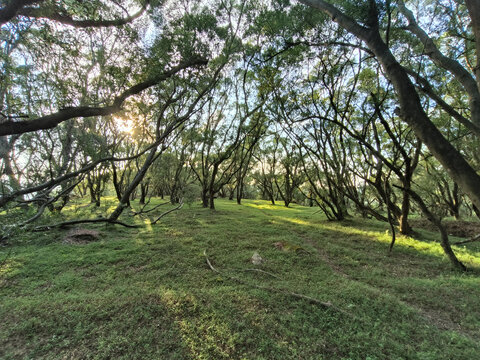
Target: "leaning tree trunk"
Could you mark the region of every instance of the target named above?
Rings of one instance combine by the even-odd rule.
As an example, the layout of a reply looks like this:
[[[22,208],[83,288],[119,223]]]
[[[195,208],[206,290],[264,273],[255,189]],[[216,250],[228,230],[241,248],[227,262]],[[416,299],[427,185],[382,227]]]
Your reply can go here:
[[[429,221],[436,226],[441,234],[441,244],[442,248],[452,264],[455,268],[462,271],[466,271],[465,265],[461,262],[458,259],[453,251],[449,242],[448,234],[445,228],[442,224],[440,219],[431,212],[426,205],[419,195],[409,189],[409,192],[413,200],[417,202],[422,211]]]
[[[125,191],[119,203],[116,208],[112,213],[109,218],[110,221],[116,221],[126,207],[129,202],[130,196],[135,190],[145,176],[149,168],[155,159],[155,154],[156,156],[158,146],[151,149],[142,167],[136,175]]]

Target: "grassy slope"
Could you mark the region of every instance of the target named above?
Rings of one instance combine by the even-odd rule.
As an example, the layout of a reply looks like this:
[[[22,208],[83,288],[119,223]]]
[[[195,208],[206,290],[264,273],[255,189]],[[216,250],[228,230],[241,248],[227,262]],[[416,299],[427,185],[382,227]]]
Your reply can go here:
[[[39,358],[162,359],[477,359],[480,352],[480,245],[473,243],[457,250],[461,258],[474,271],[460,275],[451,270],[432,234],[423,231],[421,240],[400,238],[391,256],[386,255],[389,239],[384,224],[359,220],[336,223],[322,220],[316,209],[295,206],[290,209],[260,201],[247,201],[241,206],[220,199],[215,212],[194,206],[169,215],[154,227],[147,225],[138,230],[101,225],[102,241],[85,245],[66,245],[61,243],[62,231],[31,235],[29,239],[12,246],[10,255],[0,270],[0,359]],[[292,291],[333,303],[336,308],[328,308],[283,294],[235,282],[229,276],[238,277],[251,284]],[[259,268],[277,275],[279,280],[264,273],[244,270],[255,267],[248,261],[255,250],[267,261]],[[271,245],[279,240],[309,251],[279,251]],[[203,250],[223,273],[217,275],[207,267]],[[0,262],[7,254],[9,249],[1,249]],[[149,223],[137,217],[135,221]]]

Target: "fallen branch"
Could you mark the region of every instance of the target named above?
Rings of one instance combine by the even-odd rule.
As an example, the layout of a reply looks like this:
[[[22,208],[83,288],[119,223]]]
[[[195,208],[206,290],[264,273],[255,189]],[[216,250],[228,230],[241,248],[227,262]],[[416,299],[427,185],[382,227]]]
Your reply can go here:
[[[458,245],[462,244],[469,243],[473,242],[478,241],[480,240],[480,234],[478,234],[472,238],[462,241],[454,243],[451,244],[454,245]]]
[[[169,202],[164,202],[166,203],[162,203],[148,210],[144,210],[144,209],[147,204],[143,207],[142,208],[141,210],[137,212],[133,212],[132,216],[135,216],[148,213],[153,211],[160,207],[161,206],[171,203]]]
[[[239,278],[232,276],[226,274],[222,272],[214,267],[209,259],[205,249],[204,254],[207,264],[211,270],[244,285],[250,286],[259,289],[279,293],[311,302],[321,306],[325,308],[333,309],[346,315],[350,317],[356,318],[354,315],[339,308],[335,306],[330,302],[324,302],[312,297],[305,295],[297,293],[292,292],[286,289],[281,289],[270,287],[253,284],[249,284],[249,283]]]
[[[183,202],[182,200],[178,206],[167,211],[163,213],[155,220],[151,223],[152,225],[156,224],[159,220],[168,214],[174,211],[179,210],[183,207]]]
[[[90,219],[72,220],[54,224],[46,225],[39,226],[34,228],[33,231],[46,231],[58,227],[66,227],[79,224],[92,223],[104,223],[120,225],[129,228],[139,228],[139,225],[133,225],[127,224],[117,220],[110,220],[107,218],[97,218],[95,219]]]

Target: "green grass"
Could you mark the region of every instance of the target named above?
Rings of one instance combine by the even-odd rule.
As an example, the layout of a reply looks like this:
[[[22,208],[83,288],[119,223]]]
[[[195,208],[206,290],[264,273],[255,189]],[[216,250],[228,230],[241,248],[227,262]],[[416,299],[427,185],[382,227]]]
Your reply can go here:
[[[419,239],[400,237],[391,255],[386,255],[390,238],[387,224],[356,219],[340,222],[327,222],[314,208],[273,206],[263,201],[245,201],[243,206],[219,199],[216,212],[195,205],[170,214],[155,226],[150,226],[148,219],[126,215],[122,220],[143,224],[143,228],[133,229],[102,225],[94,227],[103,233],[100,241],[82,245],[65,245],[61,240],[67,230],[25,234],[11,241],[11,246],[0,249],[0,262],[8,256],[0,270],[0,359],[356,359],[477,359],[480,352],[480,246],[475,242],[455,249],[461,260],[472,270],[464,275],[452,270],[433,234],[422,230]],[[254,285],[303,294],[334,305],[329,308],[276,291],[258,289]],[[256,250],[266,261],[259,268],[279,276],[245,270],[254,268],[249,259]],[[281,241],[307,251],[279,251],[272,244]],[[219,274],[209,270],[203,254],[205,249],[214,266],[223,273]],[[232,277],[240,278],[248,284],[236,282]]]

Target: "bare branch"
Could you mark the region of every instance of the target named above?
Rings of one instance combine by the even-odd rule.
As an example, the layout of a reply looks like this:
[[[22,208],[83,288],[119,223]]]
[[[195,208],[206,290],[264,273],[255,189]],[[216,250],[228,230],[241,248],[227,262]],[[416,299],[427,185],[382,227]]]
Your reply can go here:
[[[136,212],[135,212],[131,215],[135,216],[145,214],[151,212],[155,210],[161,206],[166,205],[171,203],[169,202],[166,202],[159,204],[148,210],[144,210],[147,204],[145,204],[140,211]]]
[[[480,93],[474,78],[459,62],[444,55],[438,48],[433,41],[424,30],[420,27],[416,21],[413,12],[406,8],[404,1],[399,0],[398,5],[399,11],[407,18],[408,22],[407,29],[414,34],[420,40],[424,47],[424,50],[428,57],[438,66],[452,73],[455,77],[462,85],[466,91],[469,97],[470,106],[472,114],[472,121],[476,126],[480,125]]]
[[[16,198],[16,197],[32,193],[53,187],[57,186],[62,182],[66,180],[70,179],[82,174],[90,171],[102,163],[112,161],[127,161],[135,159],[141,156],[153,148],[158,146],[163,141],[163,137],[140,152],[134,155],[127,157],[122,158],[118,158],[111,156],[94,161],[91,163],[84,166],[80,169],[76,171],[57,177],[45,182],[38,185],[22,189],[9,194],[4,194],[0,199],[0,207],[4,206],[8,203]]]
[[[465,240],[453,243],[451,244],[454,245],[458,245],[468,243],[475,242],[480,240],[480,234],[478,234],[472,238]]]
[[[416,86],[424,93],[433,100],[446,112],[473,133],[480,138],[480,126],[472,122],[468,119],[463,116],[450,105],[443,100],[434,90],[432,86],[428,80],[424,78],[414,71],[404,67],[405,71],[414,78],[417,84]]]

